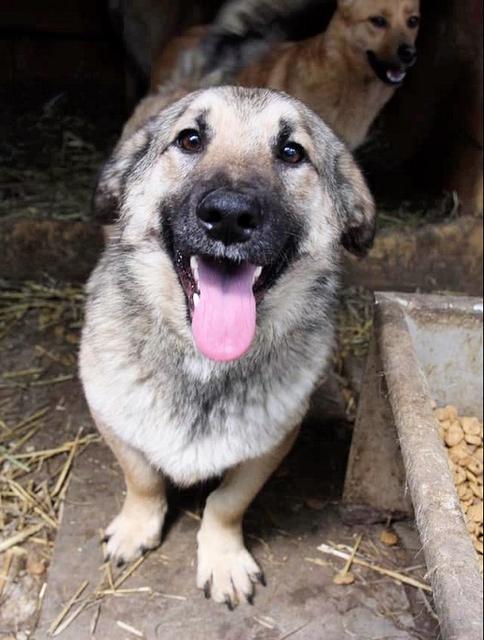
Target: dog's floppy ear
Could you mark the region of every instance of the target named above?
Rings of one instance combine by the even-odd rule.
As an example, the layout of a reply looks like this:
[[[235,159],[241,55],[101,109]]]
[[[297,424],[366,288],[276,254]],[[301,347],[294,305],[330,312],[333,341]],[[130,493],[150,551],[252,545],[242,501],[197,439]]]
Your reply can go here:
[[[344,11],[349,9],[355,4],[356,0],[337,0],[337,3],[338,9]]]
[[[349,151],[344,149],[335,157],[333,178],[331,182],[331,195],[340,219],[342,231],[341,236],[341,241],[344,247],[352,253],[361,256],[365,255],[372,246],[376,228],[375,203],[361,171]]]
[[[118,220],[125,182],[128,175],[137,161],[148,149],[151,137],[149,130],[143,126],[133,135],[120,141],[115,148],[111,156],[102,168],[98,179],[93,198],[92,210],[94,219],[101,224],[112,224]]]
[[[308,109],[304,107],[305,121],[311,132],[315,148],[314,163],[335,210],[340,233],[341,242],[346,249],[352,253],[361,256],[366,254],[372,245],[376,229],[375,210],[374,201],[362,173],[348,148],[344,144],[321,118]]]
[[[356,4],[357,0],[337,0],[337,11],[342,18],[346,21],[350,18],[352,10]]]

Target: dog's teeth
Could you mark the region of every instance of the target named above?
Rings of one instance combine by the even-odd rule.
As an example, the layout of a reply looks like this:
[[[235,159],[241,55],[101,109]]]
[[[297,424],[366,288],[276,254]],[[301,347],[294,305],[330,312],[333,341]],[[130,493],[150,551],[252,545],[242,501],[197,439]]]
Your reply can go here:
[[[194,307],[195,306],[197,306],[199,304],[200,300],[200,295],[198,293],[194,293],[193,296]]]
[[[254,284],[260,276],[262,272],[262,267],[258,266],[260,267],[257,267],[254,273]]]
[[[388,71],[387,73],[387,77],[391,82],[395,82],[399,83],[402,82],[406,75],[406,73],[402,71]]]
[[[198,265],[197,258],[193,255],[190,259],[190,264],[191,270],[196,281],[198,282]]]

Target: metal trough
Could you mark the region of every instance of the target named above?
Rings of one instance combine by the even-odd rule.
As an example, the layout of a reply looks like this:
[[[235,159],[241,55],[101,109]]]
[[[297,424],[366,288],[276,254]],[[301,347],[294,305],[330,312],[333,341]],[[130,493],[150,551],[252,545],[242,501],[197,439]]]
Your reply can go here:
[[[482,581],[473,544],[468,534],[448,463],[447,453],[441,441],[432,408],[432,403],[457,405],[461,415],[474,415],[483,418],[483,378],[482,299],[377,293],[375,297],[375,314],[374,333],[361,395],[345,486],[344,513],[349,520],[377,520],[390,514],[397,517],[414,513],[422,544],[444,640],[483,640],[482,607]]]

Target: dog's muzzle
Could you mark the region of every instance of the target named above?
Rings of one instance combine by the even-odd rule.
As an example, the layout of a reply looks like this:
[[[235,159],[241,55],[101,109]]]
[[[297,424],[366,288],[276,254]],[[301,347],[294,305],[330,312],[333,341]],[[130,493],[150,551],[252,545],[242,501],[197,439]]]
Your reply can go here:
[[[214,191],[205,196],[197,207],[197,217],[200,225],[210,239],[221,241],[225,246],[249,241],[255,232],[262,224],[261,204],[255,195],[229,189],[222,188]]]
[[[412,67],[415,63],[417,58],[417,53],[416,48],[412,45],[403,43],[398,47],[397,54],[394,59],[389,61],[378,58],[374,51],[367,51],[367,56],[368,62],[377,77],[386,84],[394,86],[398,86],[402,83],[406,76],[408,69]]]
[[[415,46],[407,44],[403,44],[399,46],[397,53],[398,57],[404,65],[408,68],[414,65],[416,61],[417,55],[417,51]]]
[[[184,206],[177,207],[177,213],[165,216],[166,236],[172,238],[174,265],[186,295],[195,347],[204,355],[213,360],[226,362],[239,359],[251,348],[256,332],[256,317],[258,305],[295,256],[302,227],[280,195],[270,191],[269,185],[247,185],[219,184],[212,188],[204,182],[191,193]]]

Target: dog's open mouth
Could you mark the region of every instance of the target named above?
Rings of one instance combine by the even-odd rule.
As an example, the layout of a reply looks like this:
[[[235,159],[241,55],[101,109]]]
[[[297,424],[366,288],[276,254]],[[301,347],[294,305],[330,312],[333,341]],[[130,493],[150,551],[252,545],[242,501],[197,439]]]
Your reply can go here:
[[[407,68],[401,64],[390,63],[380,60],[373,51],[368,51],[367,54],[368,61],[374,72],[381,81],[392,86],[399,85],[404,81],[407,73]]]
[[[202,354],[213,360],[224,362],[240,359],[250,348],[256,334],[256,307],[266,291],[280,272],[280,268],[267,266],[263,267],[247,262],[237,263],[229,260],[198,256],[188,258],[178,255],[176,262],[177,271],[188,302],[194,341],[197,348]]]

